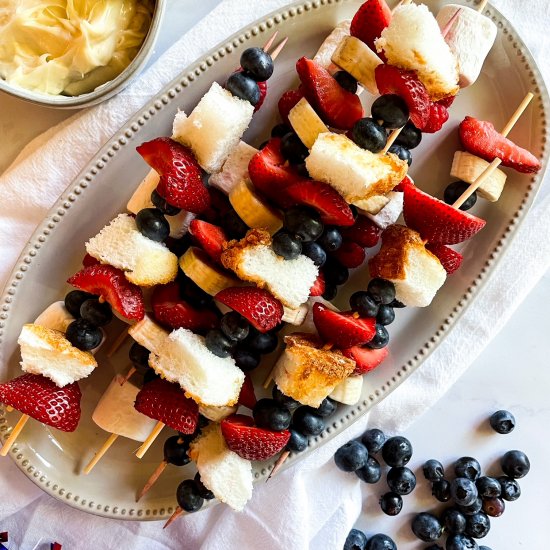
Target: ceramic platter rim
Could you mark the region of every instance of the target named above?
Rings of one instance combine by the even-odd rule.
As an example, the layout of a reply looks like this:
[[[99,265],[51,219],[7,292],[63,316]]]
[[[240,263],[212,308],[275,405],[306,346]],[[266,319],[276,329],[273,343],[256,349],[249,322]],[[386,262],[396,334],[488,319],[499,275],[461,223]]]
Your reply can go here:
[[[288,5],[247,26],[209,52],[185,70],[136,113],[107,143],[69,186],[37,228],[17,262],[0,299],[0,355],[5,347],[4,330],[10,318],[11,304],[26,273],[33,269],[50,234],[59,226],[63,226],[64,215],[77,200],[82,201],[86,195],[85,190],[104,174],[110,158],[127,150],[128,140],[143,127],[154,123],[155,113],[181,98],[181,94],[208,71],[209,67],[234,55],[240,51],[240,47],[252,39],[270,35],[288,20],[307,25],[308,14],[338,4],[354,3],[359,4],[358,0],[312,0]],[[329,439],[358,419],[368,410],[383,399],[415,370],[436,347],[468,306],[481,286],[487,281],[492,269],[502,256],[533,201],[543,179],[544,169],[532,178],[517,212],[508,220],[508,224],[478,275],[467,288],[452,311],[437,330],[406,363],[400,366],[387,381],[350,409],[346,414],[337,415],[321,435],[310,440],[310,447],[314,448],[325,439]],[[52,479],[33,464],[32,456],[27,456],[18,449],[16,443],[9,454],[25,475],[47,493],[77,509],[105,517],[133,520],[156,520],[168,517],[174,511],[174,505],[159,509],[149,509],[145,503],[137,503],[133,509],[120,509],[116,502],[96,503],[91,508],[85,494],[79,492],[77,487],[64,487],[61,472],[59,479]],[[550,103],[543,79],[530,53],[510,23],[493,7],[487,6],[484,11],[508,37],[518,54],[517,63],[523,63],[531,78],[533,87],[538,94],[543,127],[542,160],[545,169],[548,160],[546,115],[550,109]],[[6,439],[11,425],[4,408],[0,406],[0,438]],[[255,480],[265,478],[272,466],[273,461],[260,469],[255,468]],[[463,4],[476,6],[472,0],[462,0]],[[287,463],[292,464],[297,458],[291,456]]]

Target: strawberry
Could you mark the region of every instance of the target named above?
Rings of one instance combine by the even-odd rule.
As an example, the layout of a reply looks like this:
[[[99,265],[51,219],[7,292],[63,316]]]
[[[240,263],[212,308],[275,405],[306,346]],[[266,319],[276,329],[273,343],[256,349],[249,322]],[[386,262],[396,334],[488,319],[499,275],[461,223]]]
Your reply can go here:
[[[290,198],[300,204],[304,204],[310,206],[319,212],[321,217],[322,222],[328,225],[349,226],[354,225],[354,219],[353,214],[349,206],[340,194],[332,187],[325,183],[312,180],[304,180],[301,182],[295,183],[286,188],[286,192]]]
[[[375,39],[379,37],[384,29],[390,24],[392,15],[390,9],[385,0],[368,0],[362,4],[354,16],[351,23],[350,32],[351,36],[358,38],[368,45],[370,49],[376,53],[376,48],[374,44]]]
[[[254,386],[250,374],[246,372],[245,376],[245,380],[241,388],[238,400],[238,403],[252,410],[256,404],[257,400],[254,390]]]
[[[347,357],[354,360],[356,363],[356,368],[352,375],[362,375],[376,368],[388,355],[388,348],[386,347],[378,349],[372,349],[364,347],[355,346],[347,349],[343,349],[342,353]]]
[[[17,410],[44,424],[48,425],[65,432],[72,432],[77,428],[81,414],[80,404],[81,392],[78,383],[73,383],[60,388],[51,380],[41,375],[25,374],[0,385],[0,402]]]
[[[448,275],[453,273],[460,268],[463,258],[462,254],[442,244],[428,243],[425,247],[438,258]]]
[[[291,434],[287,429],[279,432],[256,427],[252,418],[248,416],[236,414],[225,418],[221,423],[221,430],[228,447],[244,459],[261,461],[269,459],[281,451],[288,442]]]
[[[354,317],[353,312],[337,312],[330,309],[320,303],[315,303],[313,307],[313,320],[320,337],[327,343],[331,343],[336,347],[342,349],[364,344],[370,341],[375,336],[375,318],[366,318]]]
[[[255,106],[254,108],[254,112],[256,112],[260,109],[264,102],[267,95],[268,88],[267,81],[263,81],[261,82],[257,82],[260,92],[260,98],[258,102]]]
[[[422,128],[422,132],[427,133],[434,133],[440,130],[449,117],[449,114],[446,107],[439,103],[432,102],[430,105],[430,112],[428,120],[424,127]]]
[[[364,248],[352,241],[344,241],[340,247],[334,252],[332,254],[341,264],[350,269],[358,267],[364,262],[366,255]]]
[[[419,232],[423,238],[433,243],[448,244],[455,244],[469,239],[485,226],[485,221],[464,211],[456,209],[442,201],[420,190],[411,182],[407,182],[404,186],[404,206],[403,213],[407,226]]]
[[[324,67],[302,56],[296,63],[296,68],[304,89],[304,95],[327,125],[340,129],[347,130],[351,129],[356,122],[364,116],[363,107],[357,95],[344,89]]]
[[[284,311],[281,303],[266,290],[254,287],[230,287],[219,292],[215,297],[215,299],[239,313],[244,317],[259,331],[263,333],[273,329],[281,322]]]
[[[79,289],[100,296],[106,301],[119,313],[126,318],[138,321],[144,318],[145,312],[144,300],[142,291],[140,287],[129,282],[125,277],[124,272],[112,266],[108,265],[97,264],[84,268],[68,279],[67,282]]]
[[[407,104],[409,111],[410,120],[418,129],[422,130],[428,121],[430,113],[430,99],[427,90],[417,77],[414,71],[409,71],[385,64],[381,64],[375,68],[375,78],[380,95],[391,94],[398,94]]]
[[[437,101],[436,103],[443,106],[447,109],[453,104],[455,99],[456,99],[457,95],[451,95]]]
[[[156,286],[151,297],[154,318],[160,323],[173,329],[182,328],[188,329],[194,331],[202,331],[214,328],[218,325],[218,317],[213,311],[206,308],[196,309],[181,298],[179,284],[175,282],[164,285],[160,285]]]
[[[87,267],[100,264],[100,261],[95,258],[89,254],[87,252],[83,258],[82,263],[83,267]]]
[[[159,421],[184,434],[193,434],[196,430],[199,416],[198,405],[191,399],[186,397],[184,392],[178,384],[172,383],[160,378],[156,378],[145,384],[136,397],[134,406],[137,411],[149,417]]]
[[[378,244],[382,230],[373,221],[366,217],[359,215],[357,218],[355,223],[352,227],[343,229],[341,232],[343,238],[353,242],[364,248],[370,248],[375,246]]]
[[[265,147],[253,156],[248,167],[250,178],[256,188],[267,197],[283,207],[288,207],[292,205],[292,202],[283,191],[289,186],[295,183],[301,182],[305,179],[297,172],[296,168],[287,164],[285,159],[281,153],[281,138],[272,138]]]
[[[161,177],[156,190],[169,204],[196,214],[199,214],[208,208],[210,201],[209,193],[202,181],[202,171],[190,149],[169,138],[156,138],[137,147],[137,151],[152,168],[159,173]]]
[[[398,185],[394,187],[393,191],[399,192],[403,192],[404,191],[404,187],[410,183],[410,184],[414,184],[414,182],[410,176],[406,175],[404,178]]]
[[[280,115],[284,123],[291,127],[288,117],[288,114],[292,109],[304,96],[303,90],[301,88],[297,90],[289,90],[283,93],[278,103],[278,107]]]
[[[310,290],[310,296],[321,296],[324,294],[326,286],[325,282],[325,278],[323,272],[319,271],[317,278]]]
[[[530,152],[516,145],[515,143],[498,133],[491,122],[484,121],[479,121],[472,117],[467,117],[459,124],[459,134],[463,147],[469,152],[491,162],[496,158],[501,158],[503,166],[510,167],[522,173],[536,173],[541,169],[541,165],[538,159]]]
[[[194,237],[197,242],[213,260],[220,263],[220,257],[223,250],[223,245],[229,240],[224,232],[220,227],[198,219],[191,220],[189,227],[189,232]]]

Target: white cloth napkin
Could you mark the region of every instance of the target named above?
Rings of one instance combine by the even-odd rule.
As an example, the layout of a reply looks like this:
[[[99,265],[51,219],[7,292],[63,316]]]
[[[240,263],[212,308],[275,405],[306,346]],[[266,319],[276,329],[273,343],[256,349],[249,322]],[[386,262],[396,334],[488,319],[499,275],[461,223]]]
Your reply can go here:
[[[0,528],[9,532],[13,549],[47,548],[46,541],[58,540],[66,549],[208,549],[212,550],[249,549],[339,549],[361,511],[363,490],[358,478],[341,474],[333,465],[332,454],[344,442],[361,433],[369,422],[390,432],[401,431],[440,398],[497,333],[548,267],[550,260],[550,193],[546,185],[503,260],[451,334],[410,378],[370,414],[370,419],[363,418],[342,434],[269,483],[256,485],[253,498],[242,514],[234,513],[224,505],[180,519],[165,532],[157,522],[125,522],[105,519],[79,512],[44,494],[8,460],[0,461]],[[0,202],[0,287],[6,279],[22,247],[53,202],[100,147],[128,117],[187,65],[224,38],[252,20],[285,4],[287,0],[264,0],[260,2],[225,0],[181,39],[144,75],[124,92],[106,103],[76,115],[36,139],[23,150],[12,166],[0,179],[2,198]],[[517,0],[494,0],[494,4],[511,20],[529,46],[548,81],[550,50],[543,14],[549,12],[546,0],[533,0],[517,8]],[[28,181],[34,183],[30,194]]]

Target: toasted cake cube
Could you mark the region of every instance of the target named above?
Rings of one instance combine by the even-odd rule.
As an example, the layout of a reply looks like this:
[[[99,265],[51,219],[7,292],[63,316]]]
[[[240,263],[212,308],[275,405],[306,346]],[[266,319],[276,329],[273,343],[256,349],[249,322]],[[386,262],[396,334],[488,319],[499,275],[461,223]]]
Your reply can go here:
[[[393,282],[396,289],[396,299],[408,306],[424,307],[430,304],[439,288],[444,284],[446,277],[446,272],[437,257],[425,248],[424,243],[420,236],[416,231],[400,225],[392,225],[386,229],[382,235],[382,245],[378,254],[369,260],[370,276],[383,278]]]
[[[227,158],[237,145],[252,119],[254,108],[249,102],[233,96],[230,92],[222,88],[218,83],[214,82],[209,90],[202,98],[189,116],[185,119],[180,120],[173,126],[173,139],[192,150],[198,162],[206,172],[211,173],[219,172]]]
[[[332,62],[332,57],[335,51],[343,39],[349,35],[350,31],[351,20],[344,20],[339,23],[326,38],[319,48],[313,59],[316,63],[333,72],[337,71],[338,69]]]
[[[226,194],[230,194],[233,189],[242,181],[248,179],[248,166],[252,157],[259,151],[241,140],[238,145],[230,154],[224,163],[220,172],[211,175],[209,179],[209,184],[218,189]]]
[[[401,214],[403,209],[404,197],[404,192],[391,191],[385,196],[390,200],[378,213],[374,214],[366,213],[365,215],[381,228],[385,229],[396,222]]]

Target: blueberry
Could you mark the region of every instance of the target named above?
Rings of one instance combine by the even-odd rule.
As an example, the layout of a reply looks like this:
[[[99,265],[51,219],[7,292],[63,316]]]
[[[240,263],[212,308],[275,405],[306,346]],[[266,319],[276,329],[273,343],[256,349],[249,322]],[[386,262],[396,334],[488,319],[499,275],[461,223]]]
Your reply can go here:
[[[465,516],[469,516],[475,514],[482,510],[482,503],[483,505],[482,499],[477,497],[472,504],[464,506],[462,505],[457,505],[457,507]]]
[[[400,159],[407,162],[408,166],[411,166],[412,162],[412,155],[410,151],[401,145],[394,144],[389,148],[389,152],[394,154]]]
[[[231,355],[231,351],[235,344],[234,341],[229,338],[219,329],[213,329],[206,334],[205,341],[206,346],[213,354],[223,358]]]
[[[255,106],[260,100],[261,95],[259,87],[256,81],[250,76],[242,72],[236,72],[231,74],[224,87],[234,96],[249,102],[251,105]]]
[[[366,546],[366,550],[397,550],[397,547],[394,541],[388,536],[384,534],[376,534],[370,538]]]
[[[201,309],[207,308],[212,305],[213,300],[211,296],[204,291],[193,281],[182,273],[183,277],[180,278],[180,293],[182,297],[194,307]]]
[[[446,479],[440,479],[432,483],[432,495],[440,502],[446,502],[451,499],[450,484]]]
[[[371,118],[363,118],[356,122],[352,128],[351,135],[354,142],[360,147],[375,153],[377,153],[383,150],[387,141],[387,137],[385,129],[379,125]]]
[[[80,290],[73,290],[68,293],[65,297],[64,302],[66,308],[71,315],[75,318],[80,318],[80,309],[82,304],[89,299],[98,298],[97,296]]]
[[[248,231],[248,227],[242,220],[234,210],[230,210],[223,216],[221,221],[222,227],[225,231],[228,237],[232,239],[240,239],[244,237]]]
[[[337,289],[336,285],[334,285],[325,281],[325,290],[322,296],[324,300],[330,301],[334,299],[336,297],[337,293]]]
[[[368,292],[364,291],[358,291],[351,295],[349,302],[352,310],[358,312],[361,317],[376,317],[378,313],[379,309],[379,305],[372,297]]]
[[[281,141],[281,153],[286,160],[291,164],[297,165],[303,163],[309,154],[309,150],[295,133],[291,131],[284,135]]]
[[[286,447],[289,451],[296,452],[303,452],[307,448],[308,444],[308,437],[297,430],[291,427],[289,431],[290,431],[290,437],[287,443]]]
[[[311,436],[318,436],[325,428],[325,422],[320,416],[316,414],[315,410],[307,406],[302,406],[295,410],[292,420],[292,423],[295,428],[306,435]]]
[[[375,454],[381,450],[386,440],[385,435],[381,430],[374,428],[366,431],[362,436],[361,441],[365,446],[370,454]]]
[[[403,502],[402,497],[398,494],[391,492],[383,494],[379,501],[380,506],[383,512],[387,515],[391,516],[395,516],[399,514],[402,510]]]
[[[527,475],[530,469],[530,462],[527,456],[521,451],[515,449],[504,454],[501,459],[501,467],[504,473],[509,477],[515,479],[521,478]]]
[[[483,510],[488,516],[495,517],[500,517],[504,513],[505,507],[505,503],[503,499],[498,497],[490,498],[483,499]]]
[[[260,363],[261,359],[260,354],[254,351],[245,348],[237,347],[232,354],[234,360],[237,366],[244,372],[248,372],[258,367]]]
[[[139,211],[136,216],[135,220],[137,228],[145,237],[157,242],[162,242],[169,236],[170,230],[170,225],[160,210],[156,208],[146,208]]]
[[[273,399],[282,405],[286,406],[290,410],[294,410],[300,406],[300,403],[291,397],[286,395],[279,389],[277,385],[273,385],[272,395]]]
[[[300,255],[302,251],[302,244],[300,240],[292,235],[285,231],[280,231],[274,235],[272,241],[272,247],[274,252],[286,260],[290,260],[297,259]]]
[[[316,266],[320,267],[324,265],[327,259],[326,251],[316,242],[308,242],[302,244],[302,254],[308,257],[313,261]]]
[[[342,244],[343,240],[342,236],[338,228],[332,227],[327,227],[319,238],[318,241],[319,245],[327,252],[333,252],[339,249]]]
[[[241,67],[255,80],[259,82],[263,82],[267,80],[272,76],[274,68],[273,61],[270,55],[261,48],[257,47],[247,48],[241,55],[240,60]]]
[[[364,466],[367,462],[369,457],[366,447],[356,440],[351,440],[338,449],[333,457],[338,468],[346,472],[353,472]]]
[[[164,461],[175,466],[182,466],[187,464],[191,461],[187,454],[189,447],[189,441],[185,440],[177,435],[169,437],[165,441],[163,450],[164,456]]]
[[[457,181],[452,183],[447,186],[444,192],[444,202],[451,205],[455,203],[456,201],[463,193],[469,186],[469,184],[465,182],[461,181]],[[469,197],[459,208],[461,210],[466,211],[472,208],[475,204],[477,200],[477,193],[473,192]]]
[[[395,143],[403,146],[409,149],[413,149],[419,145],[422,139],[422,135],[421,131],[416,128],[413,123],[409,121],[403,128],[395,141]]]
[[[367,542],[367,538],[363,532],[357,529],[352,529],[348,535],[344,544],[343,550],[365,550]]]
[[[149,370],[149,366],[148,362],[150,353],[148,349],[134,341],[129,350],[129,358],[132,363],[132,365],[136,368],[137,372],[143,375]]]
[[[89,351],[99,346],[103,337],[103,334],[100,329],[85,319],[77,319],[68,325],[65,336],[68,341],[74,346],[83,351]]]
[[[423,474],[425,478],[429,481],[434,482],[439,480],[444,477],[444,470],[443,465],[439,461],[434,459],[430,459],[424,463],[423,468]]]
[[[327,397],[321,403],[314,411],[317,415],[323,418],[329,417],[331,415],[335,412],[337,407],[336,402]]]
[[[292,130],[289,126],[283,123],[281,123],[274,126],[271,131],[271,137],[278,137],[282,138],[285,135]]]
[[[387,475],[387,483],[390,490],[401,495],[406,495],[411,493],[416,486],[416,477],[410,469],[406,467],[396,467],[390,469]]]
[[[376,318],[377,323],[384,326],[390,325],[395,319],[395,312],[391,306],[385,304],[381,304]]]
[[[475,458],[469,457],[461,457],[455,462],[454,467],[455,476],[469,479],[473,481],[477,480],[481,474],[481,467],[479,463]]]
[[[340,85],[345,90],[355,94],[357,91],[358,86],[357,81],[352,75],[345,71],[340,70],[333,75],[335,79]]]
[[[375,328],[375,336],[365,345],[372,349],[379,349],[387,346],[389,342],[389,334],[387,330],[382,324],[376,323]]]
[[[395,287],[393,283],[387,280],[380,278],[374,278],[369,282],[367,290],[373,299],[377,302],[381,304],[390,304],[395,298]]]
[[[504,500],[509,501],[515,501],[520,497],[521,493],[521,489],[519,483],[514,479],[504,476],[502,476],[497,479],[501,489],[501,494],[495,496],[501,496]]]
[[[220,327],[223,333],[232,340],[239,341],[243,340],[249,335],[250,326],[247,320],[234,310],[226,314],[221,318]]]
[[[155,189],[151,194],[151,201],[156,208],[164,215],[173,216],[177,215],[181,210],[181,209],[172,205],[165,200]]]
[[[396,308],[405,308],[406,306],[406,305],[396,299],[394,299],[389,305],[395,309]]]
[[[403,127],[407,122],[409,118],[409,110],[405,101],[400,96],[393,94],[386,94],[377,98],[371,106],[371,114],[374,119],[382,122],[384,127],[392,130]]]
[[[81,305],[80,312],[80,316],[94,325],[98,327],[106,325],[112,320],[113,316],[112,310],[110,304],[106,302],[100,303],[96,297],[91,299],[87,300]]]
[[[395,436],[388,439],[384,444],[382,450],[382,456],[387,465],[391,467],[401,467],[406,465],[412,457],[412,446],[409,440],[402,436]]]
[[[211,500],[215,497],[212,491],[207,488],[203,483],[199,471],[195,475],[194,480],[197,487],[198,493],[203,499],[207,500]]]
[[[328,258],[323,270],[325,277],[326,281],[331,285],[340,286],[347,282],[349,275],[349,270],[344,266],[340,262],[333,258]]]
[[[198,510],[202,507],[204,500],[199,493],[199,489],[195,481],[188,479],[181,482],[177,489],[176,496],[177,502],[180,508],[181,508],[187,512],[194,512]]]
[[[478,539],[485,537],[488,533],[490,529],[490,522],[489,518],[485,513],[481,512],[476,513],[471,515],[466,518],[467,523],[466,526],[466,534],[473,538]]]
[[[456,534],[458,535],[453,535],[447,538],[445,546],[446,550],[478,550],[478,546],[474,539],[463,534]]]
[[[457,505],[467,506],[474,503],[478,496],[477,488],[475,484],[472,480],[465,478],[457,478],[451,481],[451,495]]]
[[[413,518],[411,526],[412,530],[416,537],[425,542],[432,542],[440,538],[442,534],[442,526],[437,517],[429,513],[423,512],[418,514]]]
[[[458,510],[454,508],[447,508],[442,514],[441,518],[441,522],[447,533],[451,535],[460,534],[464,533],[466,526],[466,517]]]
[[[499,497],[501,494],[501,485],[497,479],[488,476],[484,476],[476,479],[476,487],[477,487],[479,496],[483,498],[488,498]]]
[[[284,228],[289,232],[293,234],[303,242],[316,241],[323,231],[324,227],[317,212],[311,209],[303,207],[292,207],[285,212],[284,221]]]
[[[258,427],[276,431],[281,431],[286,429],[290,426],[291,418],[291,414],[287,408],[272,399],[263,398],[258,401],[254,407],[253,411],[253,415],[255,423]]]
[[[356,475],[363,481],[366,483],[371,484],[377,483],[381,477],[381,468],[379,463],[373,456],[368,456],[367,460],[364,466],[361,467],[355,471]]]
[[[508,434],[514,430],[516,421],[514,416],[510,412],[503,410],[499,410],[492,414],[489,420],[490,420],[490,424],[493,429],[497,432],[501,434]]]
[[[261,354],[268,354],[274,351],[278,345],[278,335],[272,332],[262,333],[252,329],[245,343],[246,347]]]

